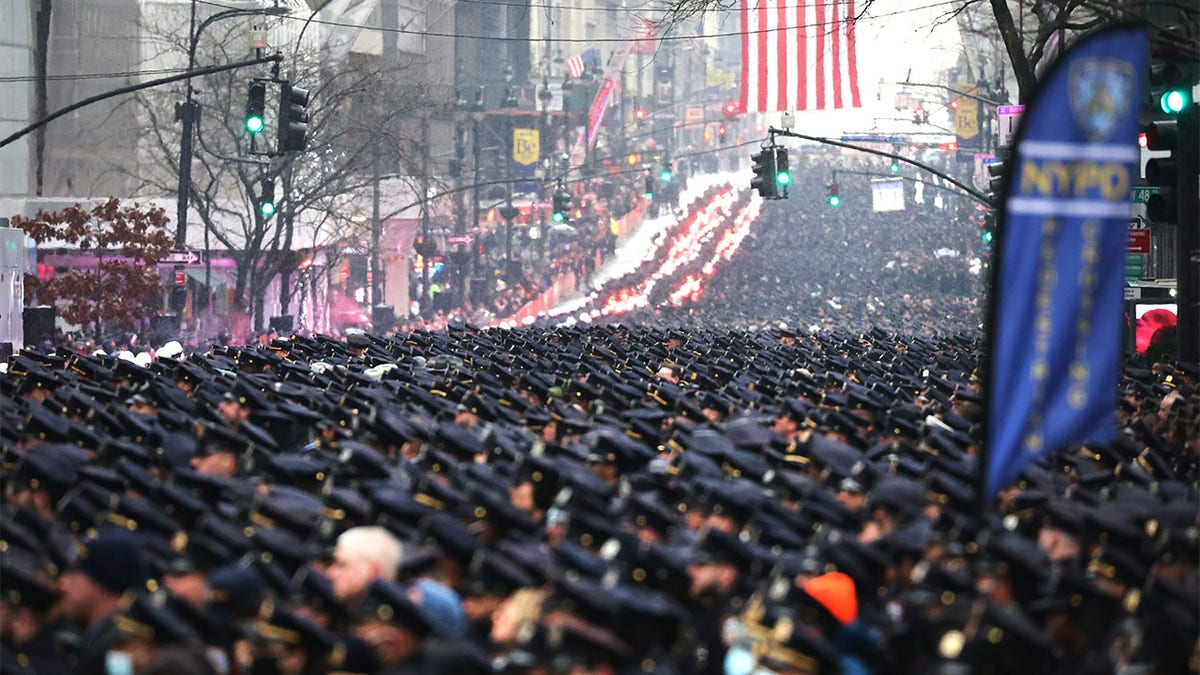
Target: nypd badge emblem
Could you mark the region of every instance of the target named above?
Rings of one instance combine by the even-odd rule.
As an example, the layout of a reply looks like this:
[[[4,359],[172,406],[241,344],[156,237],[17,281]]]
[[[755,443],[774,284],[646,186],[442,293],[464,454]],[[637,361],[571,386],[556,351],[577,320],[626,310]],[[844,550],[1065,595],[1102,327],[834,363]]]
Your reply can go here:
[[[1133,107],[1130,102],[1136,80],[1134,70],[1128,62],[1109,58],[1091,58],[1078,61],[1072,64],[1069,72],[1068,83],[1070,106],[1076,120],[1090,141],[1097,142],[1109,140],[1112,133]]]

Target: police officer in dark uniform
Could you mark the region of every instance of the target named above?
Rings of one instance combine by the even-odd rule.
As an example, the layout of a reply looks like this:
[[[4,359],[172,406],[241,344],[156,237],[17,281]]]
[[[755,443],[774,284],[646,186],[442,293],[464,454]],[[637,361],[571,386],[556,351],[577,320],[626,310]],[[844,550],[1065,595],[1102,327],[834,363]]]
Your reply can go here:
[[[0,605],[4,618],[0,626],[0,673],[11,674],[51,675],[66,674],[71,671],[56,641],[52,610],[59,594],[31,568],[14,561],[5,560],[0,566]]]
[[[690,628],[685,629],[685,639],[692,644],[691,658],[681,665],[681,672],[716,675],[724,672],[726,647],[721,633],[726,619],[738,615],[751,591],[744,584],[746,574],[755,562],[757,553],[749,543],[743,541],[736,535],[709,528],[701,537],[688,570],[692,583],[690,592],[694,620]]]
[[[423,650],[425,641],[433,631],[433,624],[429,618],[410,598],[405,588],[393,582],[377,580],[370,585],[364,599],[353,631],[354,635],[371,646],[380,666],[379,675],[423,675],[430,672],[430,664]]]
[[[118,636],[113,618],[118,612],[128,607],[136,593],[144,588],[147,577],[146,568],[139,543],[132,532],[114,529],[106,531],[84,542],[76,560],[60,577],[58,588],[62,596],[61,608],[64,618],[81,628],[74,656],[74,670],[81,675],[104,675],[106,671],[105,658]]]

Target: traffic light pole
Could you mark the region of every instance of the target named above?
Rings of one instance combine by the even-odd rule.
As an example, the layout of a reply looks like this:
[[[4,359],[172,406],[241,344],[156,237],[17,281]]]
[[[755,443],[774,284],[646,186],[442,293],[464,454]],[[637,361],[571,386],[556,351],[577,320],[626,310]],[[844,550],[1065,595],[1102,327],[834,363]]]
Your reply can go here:
[[[177,190],[177,223],[175,241],[178,249],[186,245],[187,225],[195,124],[198,118],[198,105],[193,101],[194,91],[189,78],[187,87],[185,102],[177,108],[176,117],[182,123],[179,174],[179,180]],[[279,15],[291,10],[274,7],[254,10],[244,9],[232,9],[216,13],[208,17],[190,34],[189,41],[187,73],[192,73],[194,69],[199,38],[207,27],[219,20],[236,16],[263,15]],[[250,63],[279,62],[282,57],[277,55],[263,59],[257,59]],[[195,2],[192,2],[191,26],[195,26]]]
[[[860,146],[827,138],[807,135],[788,130],[771,127],[767,131],[773,136],[793,137],[828,145],[850,149],[891,159],[906,163],[939,177],[963,191],[981,204],[991,205],[986,195],[943,172],[922,162],[908,158],[898,154]]]
[[[182,123],[177,192],[177,208],[175,242],[176,249],[183,250],[186,246],[193,147],[196,126],[199,116],[199,107],[193,100],[194,90],[188,78],[185,102],[176,108],[176,119]],[[191,9],[187,73],[194,73],[198,41],[203,31],[215,21],[236,16],[259,15],[276,15],[289,12],[284,8],[274,7],[255,10],[233,9],[222,11],[208,17],[197,27],[195,23],[196,13],[196,1],[192,0]],[[170,309],[181,315],[186,301],[186,295],[173,288],[170,301]],[[177,280],[185,268],[181,265],[175,265],[173,272]],[[281,58],[279,54],[267,59],[256,59],[261,62],[274,61],[277,66]]]
[[[1200,106],[1190,105],[1178,118],[1179,143],[1177,152],[1178,158],[1176,185],[1177,209],[1176,251],[1177,283],[1177,336],[1179,347],[1179,360],[1194,363],[1200,360],[1200,205],[1200,158],[1197,153],[1200,146]]]

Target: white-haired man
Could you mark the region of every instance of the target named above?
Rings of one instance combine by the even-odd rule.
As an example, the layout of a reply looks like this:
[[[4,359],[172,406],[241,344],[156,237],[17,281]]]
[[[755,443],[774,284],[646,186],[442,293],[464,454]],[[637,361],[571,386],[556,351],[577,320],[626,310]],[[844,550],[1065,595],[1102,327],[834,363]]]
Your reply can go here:
[[[349,609],[353,610],[358,606],[371,582],[377,579],[394,582],[402,557],[402,544],[388,529],[377,526],[362,526],[349,529],[339,536],[333,561],[326,573],[331,580],[335,597]]]

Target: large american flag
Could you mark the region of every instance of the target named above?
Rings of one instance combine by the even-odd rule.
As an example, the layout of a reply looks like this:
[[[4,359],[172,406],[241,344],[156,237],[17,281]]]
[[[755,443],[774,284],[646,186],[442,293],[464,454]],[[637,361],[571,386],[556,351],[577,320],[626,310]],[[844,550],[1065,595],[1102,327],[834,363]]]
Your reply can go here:
[[[741,0],[742,56],[741,89],[741,110],[748,112],[766,112],[839,109],[861,107],[857,69],[854,24],[855,12],[854,0]]]

